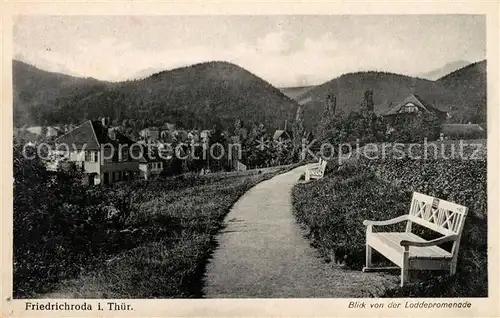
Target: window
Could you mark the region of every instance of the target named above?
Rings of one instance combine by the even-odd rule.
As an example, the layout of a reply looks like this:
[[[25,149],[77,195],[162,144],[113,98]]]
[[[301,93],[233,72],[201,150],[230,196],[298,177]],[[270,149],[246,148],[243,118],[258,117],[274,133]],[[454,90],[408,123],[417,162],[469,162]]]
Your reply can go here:
[[[116,160],[116,153],[112,147],[113,146],[107,145],[105,145],[103,149],[103,157],[104,157],[103,161],[107,163],[112,162],[115,160]]]
[[[128,161],[129,159],[129,151],[128,146],[121,146],[121,161]]]
[[[90,162],[97,162],[98,160],[98,153],[94,151],[85,151],[85,161]]]
[[[409,113],[418,112],[419,110],[418,106],[417,106],[413,103],[407,103],[401,108],[400,113]]]

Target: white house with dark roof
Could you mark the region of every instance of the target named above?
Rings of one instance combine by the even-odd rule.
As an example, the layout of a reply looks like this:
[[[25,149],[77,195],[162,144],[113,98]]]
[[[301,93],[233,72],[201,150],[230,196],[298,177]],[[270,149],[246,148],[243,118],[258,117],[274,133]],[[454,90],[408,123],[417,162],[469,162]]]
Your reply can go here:
[[[79,126],[54,141],[58,150],[64,149],[69,151],[68,160],[75,163],[86,175],[89,184],[110,184],[116,182],[134,179],[139,174],[139,160],[135,160],[131,158],[131,148],[134,143],[133,141],[115,129],[107,127],[105,122],[94,121],[88,120]],[[139,149],[132,149],[134,156],[140,157]]]

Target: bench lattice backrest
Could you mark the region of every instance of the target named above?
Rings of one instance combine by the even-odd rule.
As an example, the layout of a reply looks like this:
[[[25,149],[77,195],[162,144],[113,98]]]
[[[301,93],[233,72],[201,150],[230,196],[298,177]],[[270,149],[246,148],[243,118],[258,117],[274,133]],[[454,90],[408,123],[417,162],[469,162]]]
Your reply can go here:
[[[459,234],[462,230],[467,212],[467,208],[463,206],[420,193],[414,191],[409,215],[411,221],[431,229],[444,235]]]
[[[411,233],[411,222],[416,223],[422,226],[426,227],[443,235],[457,235],[457,239],[454,244],[452,250],[453,257],[456,258],[460,239],[468,209],[464,206],[454,203],[416,192],[414,191],[409,214],[409,220],[406,231]]]

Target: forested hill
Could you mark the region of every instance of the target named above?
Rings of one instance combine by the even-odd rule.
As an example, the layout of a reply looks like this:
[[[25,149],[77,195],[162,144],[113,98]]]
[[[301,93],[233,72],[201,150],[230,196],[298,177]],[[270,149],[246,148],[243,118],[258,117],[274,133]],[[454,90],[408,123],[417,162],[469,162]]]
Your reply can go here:
[[[15,126],[30,125],[38,125],[47,124],[45,121],[50,118],[52,111],[63,102],[72,99],[80,99],[95,93],[104,91],[109,84],[92,78],[81,78],[58,73],[44,71],[20,61],[13,60],[13,99],[14,105],[13,112],[14,122]]]
[[[437,85],[445,86],[448,91],[453,93],[453,101],[457,104],[452,106],[452,112],[456,118],[462,119],[461,122],[470,122],[486,124],[487,98],[487,61],[483,60],[469,65],[451,73],[441,78],[436,81]]]
[[[72,86],[71,94],[57,87],[53,89],[33,86],[33,91],[26,92],[25,85],[21,91],[19,85],[15,85],[14,89],[18,95],[34,97],[15,100],[14,109],[20,109],[25,105],[21,101],[29,100],[31,104],[36,104],[41,109],[30,109],[30,123],[49,124],[73,122],[77,123],[89,118],[107,116],[119,122],[132,118],[142,122],[146,125],[160,125],[166,122],[173,122],[182,127],[210,127],[219,121],[226,126],[233,125],[236,118],[247,124],[261,123],[270,128],[282,127],[285,120],[293,118],[298,103],[283,95],[279,90],[263,80],[240,67],[226,62],[208,62],[157,73],[144,79],[110,84],[98,83],[89,90],[86,83],[76,91]],[[38,70],[29,74],[18,66],[23,64],[15,63],[13,67],[15,82],[22,82],[26,77],[37,78],[46,81],[45,77],[54,74]],[[15,123],[17,127],[27,123],[18,117]],[[46,94],[49,89],[52,94]],[[34,103],[33,98],[39,101]]]
[[[337,102],[337,111],[348,112],[360,109],[364,98],[364,92],[367,90],[372,90],[377,113],[383,113],[390,108],[391,103],[395,103],[403,99],[410,94],[416,92],[429,103],[436,104],[438,108],[445,108],[449,105],[448,101],[450,97],[444,88],[435,85],[433,81],[397,74],[381,72],[359,72],[346,74],[317,86],[300,97],[299,103],[303,105],[304,109],[305,126],[314,127],[317,123],[324,109],[324,105],[327,95],[331,94],[336,96]]]
[[[485,116],[479,114],[486,111],[486,60],[468,66],[454,72],[436,81],[432,81],[415,77],[383,72],[361,72],[345,74],[315,87],[299,97],[297,101],[304,106],[305,125],[309,127],[314,127],[320,118],[324,108],[324,102],[328,94],[336,95],[337,101],[337,109],[346,112],[360,109],[366,90],[372,90],[377,112],[383,113],[390,107],[391,103],[397,103],[412,93],[416,93],[428,103],[439,109],[449,112],[452,116],[451,120],[455,122],[482,122]]]

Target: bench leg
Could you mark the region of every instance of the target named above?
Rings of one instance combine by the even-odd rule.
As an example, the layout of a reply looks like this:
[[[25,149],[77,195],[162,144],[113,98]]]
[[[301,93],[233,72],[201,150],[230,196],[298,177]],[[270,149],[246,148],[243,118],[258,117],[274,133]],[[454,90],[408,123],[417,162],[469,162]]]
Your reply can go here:
[[[402,258],[403,256],[401,271],[401,279],[400,286],[402,287],[407,283],[409,279],[408,274],[409,276],[409,259],[408,261],[409,255],[409,248],[410,247],[406,246]]]
[[[455,275],[457,266],[456,261],[452,261],[452,262],[450,266],[450,274],[451,276]]]
[[[366,245],[366,256],[365,267],[367,268],[371,268],[372,266],[372,249],[367,243]]]

